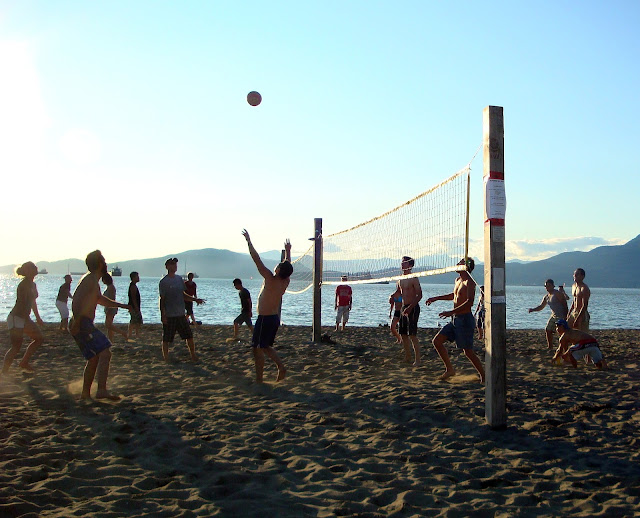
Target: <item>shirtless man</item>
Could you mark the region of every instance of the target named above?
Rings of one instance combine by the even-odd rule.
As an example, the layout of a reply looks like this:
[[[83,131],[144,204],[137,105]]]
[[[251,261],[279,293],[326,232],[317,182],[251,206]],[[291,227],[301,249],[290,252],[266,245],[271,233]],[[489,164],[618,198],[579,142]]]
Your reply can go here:
[[[456,279],[453,292],[448,294],[429,298],[425,301],[427,306],[438,300],[453,300],[454,310],[442,312],[438,315],[442,318],[453,317],[451,322],[445,325],[433,339],[433,344],[445,366],[445,372],[439,377],[442,381],[456,374],[444,344],[448,341],[455,341],[458,348],[461,348],[478,373],[481,383],[484,383],[485,377],[484,369],[479,359],[473,350],[473,339],[475,323],[472,313],[476,284],[469,274],[473,271],[475,264],[473,259],[469,258],[466,266],[467,270],[459,272],[459,277]],[[466,260],[462,259],[458,264],[464,266]]]
[[[585,271],[581,268],[577,268],[573,274],[574,282],[572,286],[572,292],[573,300],[569,312],[568,322],[571,327],[585,332],[589,332],[589,327],[590,315],[588,311],[588,307],[590,296],[590,288],[584,283]]]
[[[556,328],[560,336],[559,345],[554,356],[552,361],[557,361],[560,357],[575,368],[577,367],[577,360],[583,358],[590,357],[593,362],[598,369],[602,369],[607,368],[607,364],[599,347],[597,340],[591,335],[585,332],[575,329],[570,329],[567,321],[563,319],[559,319],[556,324]]]
[[[399,324],[399,333],[401,337],[406,362],[411,362],[411,349],[413,349],[414,359],[413,366],[418,367],[421,362],[421,358],[420,347],[417,336],[418,322],[420,311],[419,301],[422,299],[422,289],[419,280],[413,276],[413,278],[401,279],[397,282],[397,289],[391,296],[390,300],[400,297],[402,297],[402,306]],[[401,267],[404,275],[409,275],[412,271],[415,262],[411,257],[403,256],[401,263]]]
[[[273,348],[273,344],[280,324],[280,318],[279,314],[283,295],[288,287],[293,269],[291,262],[291,245],[288,239],[284,242],[285,260],[277,265],[273,273],[264,265],[259,255],[252,244],[247,230],[243,229],[242,233],[247,242],[250,254],[259,272],[264,278],[257,304],[258,315],[254,328],[252,343],[256,374],[256,382],[262,384],[265,359],[265,354],[276,363],[278,371],[276,381],[282,381],[286,374],[286,368]]]
[[[547,323],[545,330],[548,349],[552,349],[553,345],[553,336],[555,331],[556,323],[560,318],[566,320],[568,313],[567,301],[569,298],[565,291],[563,286],[559,286],[559,289],[555,289],[554,281],[551,279],[547,279],[544,284],[547,293],[543,298],[539,306],[527,309],[529,313],[539,311],[548,305],[551,310],[551,315]]]
[[[87,361],[85,368],[81,399],[91,399],[90,390],[97,371],[98,380],[97,399],[119,400],[121,397],[110,394],[107,389],[107,385],[111,356],[110,348],[111,344],[107,337],[94,326],[95,312],[97,304],[107,307],[115,308],[130,309],[129,305],[119,303],[104,296],[100,291],[99,282],[102,276],[107,273],[107,265],[103,256],[99,249],[87,254],[86,263],[89,272],[83,276],[75,290],[72,301],[72,310],[73,316],[70,322],[70,333]]]

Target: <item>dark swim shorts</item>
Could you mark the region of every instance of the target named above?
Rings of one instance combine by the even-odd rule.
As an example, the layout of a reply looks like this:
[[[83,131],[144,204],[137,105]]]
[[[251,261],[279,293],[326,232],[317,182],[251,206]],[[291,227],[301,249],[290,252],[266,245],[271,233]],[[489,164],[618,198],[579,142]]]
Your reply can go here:
[[[471,313],[465,313],[460,315],[454,315],[452,321],[444,326],[439,333],[444,335],[450,341],[455,341],[457,348],[463,349],[472,348],[473,346],[473,342],[474,332],[476,325],[475,319]]]
[[[183,339],[188,339],[193,338],[192,332],[187,320],[186,316],[180,316],[176,317],[167,317],[167,323],[163,325],[163,334],[162,341],[169,343],[173,342],[177,330],[182,340]]]
[[[399,334],[413,336],[417,335],[418,325],[418,321],[420,313],[420,308],[419,304],[416,304],[411,312],[406,316],[402,315],[399,322]],[[401,311],[404,311],[407,306],[403,306]]]
[[[248,312],[243,312],[235,318],[234,323],[234,324],[241,325],[245,322],[248,326],[252,326],[251,317],[250,313]]]
[[[275,339],[280,323],[280,319],[278,315],[269,315],[267,316],[259,315],[256,321],[253,334],[252,343],[252,348],[270,348],[274,343]]]
[[[85,359],[89,360],[97,355],[101,352],[111,347],[111,343],[105,335],[95,327],[93,323],[89,318],[83,317],[80,324],[80,330],[77,334],[72,335],[74,339]]]

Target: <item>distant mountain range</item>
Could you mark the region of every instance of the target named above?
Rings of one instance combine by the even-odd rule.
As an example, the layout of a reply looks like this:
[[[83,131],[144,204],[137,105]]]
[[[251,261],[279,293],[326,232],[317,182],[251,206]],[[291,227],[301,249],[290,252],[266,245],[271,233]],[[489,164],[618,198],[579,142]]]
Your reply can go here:
[[[509,262],[506,266],[506,279],[508,285],[538,285],[542,287],[545,279],[552,278],[556,284],[572,284],[572,272],[579,267],[583,268],[586,272],[585,282],[591,287],[632,288],[640,288],[640,235],[625,244],[617,246],[602,246],[587,252],[566,252],[544,260],[527,263]],[[160,277],[166,273],[164,263],[167,257],[179,257],[178,273],[196,272],[202,278],[246,278],[255,277],[259,275],[251,258],[248,254],[208,248],[168,254],[161,257],[146,259],[122,261],[117,264],[123,271],[123,276],[128,276],[131,271],[137,271],[142,276]],[[68,259],[53,262],[41,261],[37,262],[38,267],[56,275],[85,272],[86,268],[83,259]],[[273,269],[279,261],[280,251],[270,251],[260,254],[267,268]],[[422,282],[429,284],[451,282],[455,277],[455,273],[423,278]],[[479,283],[483,282],[483,264],[477,263],[474,277]],[[0,273],[12,273],[16,265],[0,266]],[[117,265],[113,263],[108,264],[110,268]]]

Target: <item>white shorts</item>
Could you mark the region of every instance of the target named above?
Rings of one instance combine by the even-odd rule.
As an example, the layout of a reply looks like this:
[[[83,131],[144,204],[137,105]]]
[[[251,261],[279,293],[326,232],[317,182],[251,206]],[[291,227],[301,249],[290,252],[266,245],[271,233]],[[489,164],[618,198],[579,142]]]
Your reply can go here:
[[[578,346],[572,346],[569,350],[575,360],[580,360],[588,354],[591,358],[594,364],[596,364],[603,360],[603,355],[601,351],[597,345],[588,344],[586,347],[582,347],[578,349],[573,349]]]
[[[338,306],[337,310],[336,321],[337,324],[341,322],[345,323],[345,325],[348,321],[349,317],[349,313],[350,311],[348,306]]]
[[[7,317],[7,326],[8,330],[14,329],[24,329],[26,321],[29,318],[25,319],[20,317],[14,316],[14,315],[10,313]]]
[[[69,317],[69,313],[68,304],[65,302],[58,300],[56,300],[56,306],[60,313],[62,319],[70,318]]]

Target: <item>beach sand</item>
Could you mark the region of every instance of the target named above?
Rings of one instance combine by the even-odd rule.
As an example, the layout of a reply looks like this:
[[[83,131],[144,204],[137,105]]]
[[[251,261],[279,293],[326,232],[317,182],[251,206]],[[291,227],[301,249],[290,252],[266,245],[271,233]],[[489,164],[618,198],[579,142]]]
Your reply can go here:
[[[185,345],[177,340],[171,349],[172,363],[164,364],[160,352],[161,326],[147,324],[135,344],[115,339],[109,388],[124,397],[119,403],[78,402],[84,361],[72,340],[48,323],[45,329],[46,343],[34,358],[35,376],[22,375],[15,361],[10,377],[0,378],[0,517],[136,516],[318,516],[633,516],[640,502],[640,330],[595,330],[611,369],[603,372],[582,364],[577,369],[551,365],[543,330],[508,330],[508,427],[501,431],[489,429],[484,420],[484,389],[462,353],[449,349],[458,375],[445,382],[436,379],[443,369],[430,342],[436,330],[420,330],[424,365],[416,370],[402,363],[401,347],[393,343],[388,328],[348,328],[340,333],[327,329],[337,345],[311,344],[311,328],[283,326],[278,335],[277,349],[288,369],[286,381],[275,384],[275,365],[267,359],[264,385],[255,384],[251,350],[247,342],[227,342],[232,326],[197,326],[195,337],[200,363],[190,363]],[[1,323],[0,355],[8,349],[6,323]]]

